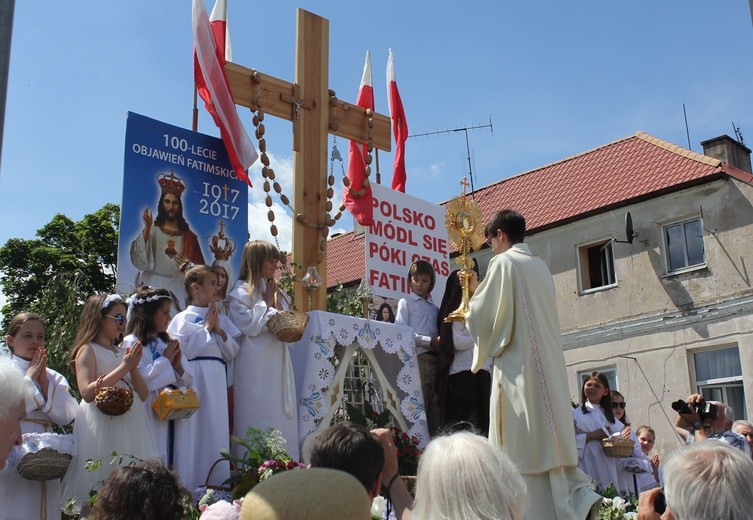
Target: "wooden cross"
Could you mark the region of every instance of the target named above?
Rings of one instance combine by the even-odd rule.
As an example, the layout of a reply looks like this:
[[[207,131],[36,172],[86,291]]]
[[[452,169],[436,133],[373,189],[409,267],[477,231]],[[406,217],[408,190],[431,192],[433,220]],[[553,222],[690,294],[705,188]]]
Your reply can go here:
[[[329,133],[366,144],[368,140],[368,120],[364,108],[339,100],[328,88],[328,70],[329,25],[328,20],[299,8],[297,12],[297,39],[295,84],[228,62],[225,69],[235,103],[256,110],[261,107],[265,113],[293,122],[294,178],[293,208],[302,215],[305,223],[323,224],[326,213],[328,138]],[[293,260],[304,267],[317,265],[321,230],[300,223],[293,218]],[[323,261],[318,268],[323,280],[321,288],[310,303],[299,280],[295,284],[295,300],[302,311],[326,309],[326,246]],[[387,151],[391,150],[390,118],[374,112],[372,142],[374,147]],[[332,201],[336,208],[339,202]]]

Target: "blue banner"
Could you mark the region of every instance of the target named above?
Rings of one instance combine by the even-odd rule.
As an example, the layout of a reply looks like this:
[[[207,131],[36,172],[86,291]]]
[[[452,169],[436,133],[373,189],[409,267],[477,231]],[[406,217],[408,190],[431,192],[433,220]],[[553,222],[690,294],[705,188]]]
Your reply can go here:
[[[231,286],[239,276],[242,250],[248,238],[248,186],[236,178],[222,141],[216,138],[187,130],[130,112],[127,120],[118,258],[118,292],[131,294],[139,284],[166,288],[174,293],[184,309],[185,297],[182,273],[178,267],[187,261],[224,268],[228,276],[227,284]]]

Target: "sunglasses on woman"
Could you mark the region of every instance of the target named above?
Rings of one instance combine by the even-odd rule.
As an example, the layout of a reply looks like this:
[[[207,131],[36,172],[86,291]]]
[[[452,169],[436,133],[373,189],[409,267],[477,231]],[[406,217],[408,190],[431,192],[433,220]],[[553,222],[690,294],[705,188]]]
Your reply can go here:
[[[124,326],[126,323],[127,319],[125,315],[123,314],[118,314],[114,316],[108,315],[104,315],[107,317],[115,320],[119,326]]]
[[[618,408],[625,409],[626,405],[626,402],[612,402],[612,408]]]

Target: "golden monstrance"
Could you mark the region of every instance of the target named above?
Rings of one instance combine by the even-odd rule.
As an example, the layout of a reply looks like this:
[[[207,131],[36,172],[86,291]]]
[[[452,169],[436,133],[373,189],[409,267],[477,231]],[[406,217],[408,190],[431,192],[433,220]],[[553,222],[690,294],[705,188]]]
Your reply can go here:
[[[462,194],[457,198],[450,201],[446,206],[445,222],[449,238],[460,252],[460,256],[457,260],[461,267],[458,276],[462,289],[462,300],[459,307],[445,318],[444,322],[463,322],[468,312],[469,292],[469,284],[471,265],[471,259],[467,254],[472,250],[478,250],[484,243],[482,218],[479,210],[475,202],[467,198],[466,193],[468,183],[465,177],[460,181],[463,188]]]

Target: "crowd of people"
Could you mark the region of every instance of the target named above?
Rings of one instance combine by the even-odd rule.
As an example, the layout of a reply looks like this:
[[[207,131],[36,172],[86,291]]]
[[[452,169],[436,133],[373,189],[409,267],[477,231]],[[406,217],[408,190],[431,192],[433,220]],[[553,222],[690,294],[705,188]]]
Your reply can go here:
[[[679,404],[675,428],[687,447],[660,464],[654,430],[646,425],[634,430],[628,418],[626,399],[602,372],[584,377],[578,406],[570,404],[551,273],[523,242],[526,221],[519,213],[503,209],[487,225],[484,232],[494,255],[484,280],[479,280],[477,264],[467,273],[471,297],[466,321],[444,322],[462,301],[461,272],[451,273],[439,307],[430,298],[437,277],[430,263],[419,260],[410,265],[408,280],[411,292],[398,302],[395,323],[413,327],[428,429],[433,438],[420,459],[414,499],[400,478],[392,432],[342,422],[321,433],[311,444],[311,470],[283,472],[253,487],[241,506],[228,505],[235,518],[368,518],[371,501],[380,494],[390,497],[387,517],[428,519],[593,519],[602,498],[594,490],[642,494],[640,518],[744,518],[733,508],[706,504],[704,511],[726,511],[718,516],[684,516],[696,483],[686,475],[695,463],[711,478],[727,478],[730,485],[752,474],[753,424],[734,420],[730,407],[693,394]],[[230,465],[214,465],[232,435],[242,438],[248,428],[277,428],[288,442],[285,448],[293,460],[300,460],[295,381],[289,347],[270,332],[266,323],[291,302],[274,280],[282,254],[268,242],[251,241],[244,246],[240,278],[231,285],[226,267],[183,264],[182,276],[187,306],[173,317],[173,296],[167,289],[142,286],[127,300],[117,294],[93,294],[84,304],[70,358],[81,400],[77,403],[64,376],[47,367],[44,319],[29,312],[12,317],[5,337],[11,363],[0,362],[0,519],[58,518],[63,502],[74,499],[74,511],[86,512],[91,491],[98,490],[92,518],[183,518],[195,487],[222,485],[230,476]],[[76,450],[63,481],[26,481],[5,462],[6,453],[26,435],[72,424]],[[158,418],[150,408],[162,389],[195,388],[201,404],[192,416],[171,422]],[[95,404],[96,392],[110,386],[130,389],[134,404],[121,416],[106,415]],[[632,440],[632,451],[619,457],[608,456],[602,441]],[[108,460],[115,451],[121,459],[89,472],[91,460]]]

